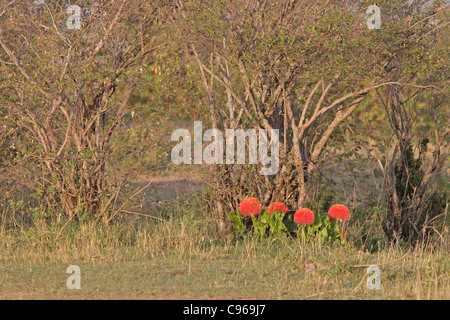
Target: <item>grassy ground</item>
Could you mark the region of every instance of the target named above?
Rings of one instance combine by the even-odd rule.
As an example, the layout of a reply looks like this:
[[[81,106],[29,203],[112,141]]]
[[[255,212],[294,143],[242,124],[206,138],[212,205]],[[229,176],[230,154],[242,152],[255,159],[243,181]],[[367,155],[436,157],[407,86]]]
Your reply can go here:
[[[0,228],[0,299],[450,299],[450,261],[447,249],[438,247],[412,251],[399,248],[385,249],[372,253],[358,249],[349,242],[348,246],[328,245],[318,240],[307,243],[291,238],[258,240],[252,237],[236,240],[231,236],[219,237],[214,227],[214,223],[192,209],[185,209],[182,215],[178,210],[161,212],[157,218],[131,219],[107,228],[96,223],[38,224],[25,228],[19,224],[11,228]],[[69,265],[78,265],[81,270],[81,290],[69,290],[66,285],[67,278],[66,269]],[[381,290],[368,290],[367,285],[367,265],[377,264],[381,270]]]

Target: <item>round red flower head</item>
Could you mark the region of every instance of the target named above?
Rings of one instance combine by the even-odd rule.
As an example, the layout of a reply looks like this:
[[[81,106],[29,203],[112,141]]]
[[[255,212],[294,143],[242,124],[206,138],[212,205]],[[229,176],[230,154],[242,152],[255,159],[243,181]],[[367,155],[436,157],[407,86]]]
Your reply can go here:
[[[344,220],[348,220],[350,216],[350,213],[347,207],[343,205],[339,204],[332,205],[328,212],[329,218],[332,219]]]
[[[250,197],[242,201],[239,205],[239,210],[242,216],[255,216],[260,214],[262,210],[262,205],[257,198]]]
[[[297,210],[294,215],[294,222],[298,224],[309,225],[313,224],[315,218],[314,214],[310,209],[304,208]]]
[[[286,205],[280,202],[274,202],[268,206],[267,212],[270,214],[272,214],[275,210],[279,210],[279,211],[284,213],[285,214],[289,211]]]

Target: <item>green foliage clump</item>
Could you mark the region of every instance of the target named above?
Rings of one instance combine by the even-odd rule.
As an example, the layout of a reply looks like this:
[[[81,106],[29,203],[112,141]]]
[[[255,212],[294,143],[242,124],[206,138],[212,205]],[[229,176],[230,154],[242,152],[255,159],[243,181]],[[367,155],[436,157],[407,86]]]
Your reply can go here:
[[[233,226],[234,232],[237,237],[242,237],[247,234],[252,234],[261,239],[271,237],[275,238],[292,237],[302,238],[308,241],[319,237],[323,239],[328,243],[332,243],[339,241],[346,244],[345,238],[341,237],[340,224],[339,220],[331,219],[326,215],[315,215],[314,222],[310,225],[302,225],[295,222],[292,214],[285,214],[276,209],[273,213],[264,212],[257,216],[245,217],[238,213],[230,212],[230,219]]]

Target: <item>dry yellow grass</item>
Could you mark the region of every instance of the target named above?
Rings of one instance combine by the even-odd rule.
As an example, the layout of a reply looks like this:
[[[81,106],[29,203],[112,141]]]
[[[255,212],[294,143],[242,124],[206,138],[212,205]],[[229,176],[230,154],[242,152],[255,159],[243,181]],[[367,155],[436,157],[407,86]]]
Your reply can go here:
[[[442,247],[432,247],[410,250],[399,248],[382,249],[374,253],[360,250],[351,245],[328,245],[319,240],[305,242],[291,238],[258,240],[252,237],[236,240],[231,237],[217,237],[212,223],[205,222],[205,218],[194,213],[146,221],[148,222],[119,224],[107,227],[93,223],[59,225],[39,223],[31,228],[4,229],[0,235],[0,299],[228,299],[450,299],[450,263],[448,250]],[[82,273],[82,290],[70,290],[65,286],[68,275],[64,272],[69,265],[79,265]],[[366,285],[369,275],[365,273],[368,265],[379,265],[381,272],[381,290],[369,290]]]

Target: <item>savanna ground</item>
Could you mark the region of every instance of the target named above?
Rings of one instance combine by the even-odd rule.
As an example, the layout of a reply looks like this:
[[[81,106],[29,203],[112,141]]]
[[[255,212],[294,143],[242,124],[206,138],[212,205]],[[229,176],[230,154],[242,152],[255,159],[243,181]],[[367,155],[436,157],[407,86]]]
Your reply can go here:
[[[309,242],[293,238],[259,240],[251,236],[237,239],[231,234],[220,237],[213,220],[203,213],[204,209],[194,193],[197,181],[164,178],[152,183],[146,192],[148,216],[129,215],[120,222],[107,227],[94,222],[67,222],[59,224],[38,223],[27,229],[19,222],[14,228],[2,229],[0,235],[0,299],[450,299],[450,262],[446,240],[442,245],[412,250],[406,246],[394,248],[384,247],[383,240],[373,240],[377,249],[367,243],[370,239],[364,236],[364,223],[373,227],[377,220],[366,221],[362,215],[353,215],[347,226],[349,240],[347,244],[327,244],[319,238]],[[66,285],[67,277],[66,270],[69,265],[78,265],[81,270],[81,290],[69,290]],[[381,272],[381,289],[367,289],[368,265],[379,265]]]

